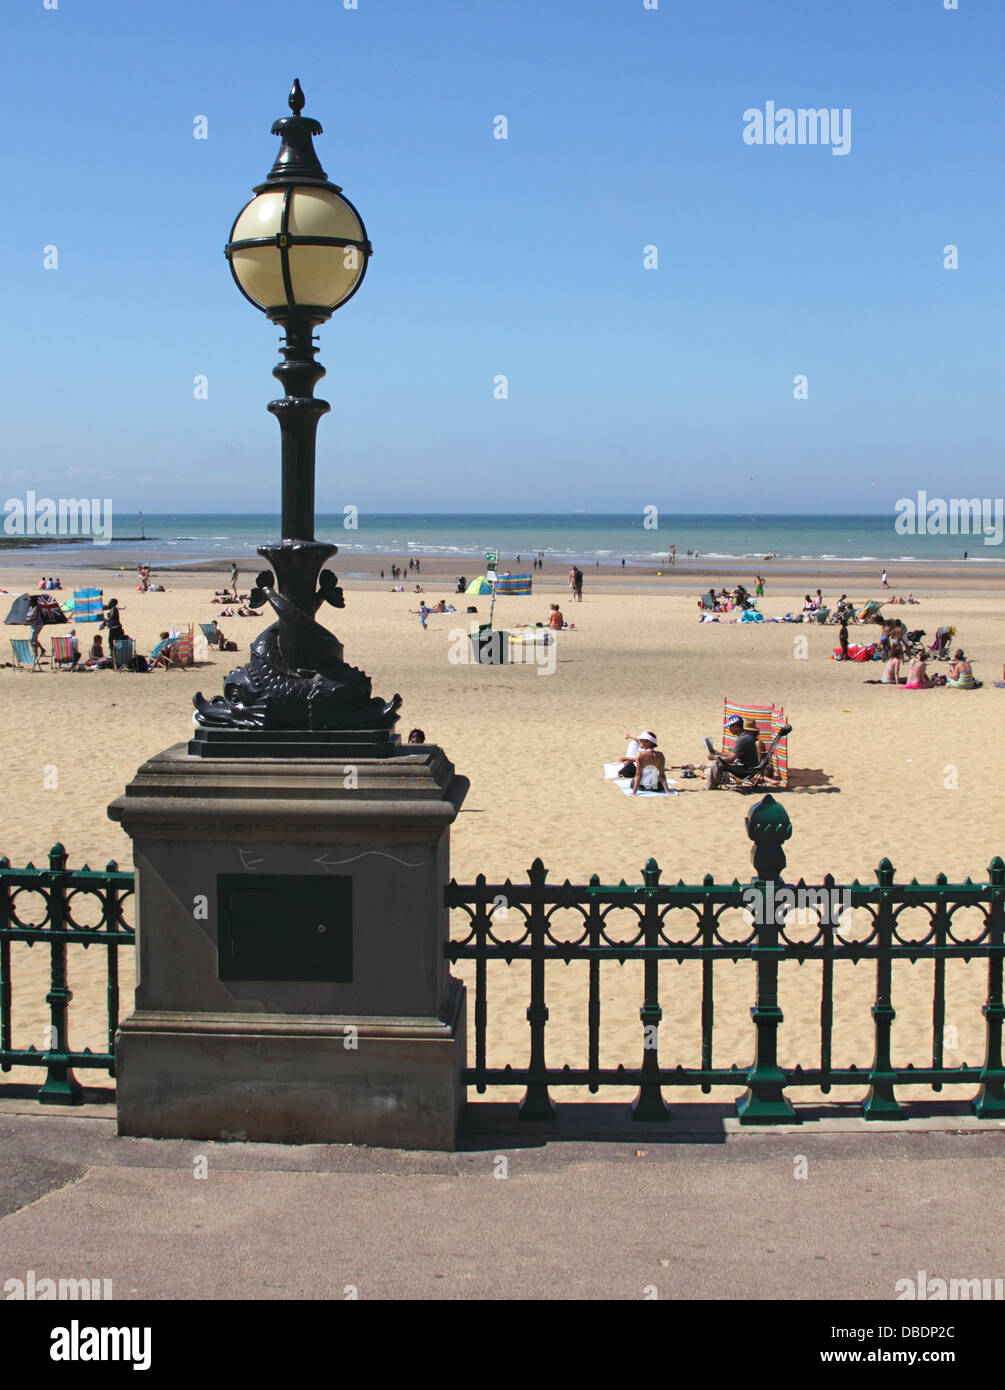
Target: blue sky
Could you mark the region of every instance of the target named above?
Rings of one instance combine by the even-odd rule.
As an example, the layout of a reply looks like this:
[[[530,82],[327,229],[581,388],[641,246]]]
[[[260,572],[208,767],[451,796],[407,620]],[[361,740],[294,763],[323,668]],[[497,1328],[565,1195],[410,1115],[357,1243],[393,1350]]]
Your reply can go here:
[[[1000,99],[1005,13],[1001,0],[855,0],[843,5],[801,0],[659,0],[655,11],[638,0],[361,0],[173,1],[7,0],[0,26],[0,88],[7,153],[0,493],[111,496],[117,511],[278,511],[279,431],[264,407],[277,393],[278,331],[237,294],[222,253],[233,218],[271,166],[291,78],[300,76],[325,169],[362,211],[375,253],[361,292],[321,330],[322,395],[334,408],[318,430],[318,510],[632,511],[653,502],[666,511],[890,511],[900,495],[994,495],[1001,491],[1003,335],[1001,249],[1005,242]],[[775,106],[851,109],[852,149],[744,144],[743,112]],[[959,246],[959,270],[943,268],[944,245]],[[509,139],[492,139],[495,116],[507,116]],[[657,246],[658,270],[643,269],[643,247]],[[508,377],[509,399],[492,398],[496,375]],[[58,270],[42,268],[46,245],[58,247]],[[193,399],[195,375],[208,377],[208,399]],[[808,399],[793,399],[795,375],[806,374]],[[197,115],[208,117],[208,140],[192,138]]]

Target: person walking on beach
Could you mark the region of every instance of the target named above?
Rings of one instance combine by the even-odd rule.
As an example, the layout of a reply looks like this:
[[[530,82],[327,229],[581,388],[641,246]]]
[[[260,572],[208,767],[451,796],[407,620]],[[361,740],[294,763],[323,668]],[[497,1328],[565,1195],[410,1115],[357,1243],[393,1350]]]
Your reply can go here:
[[[427,606],[423,600],[418,610],[409,610],[413,613],[417,613],[420,618],[420,624],[423,630],[427,630],[427,618],[432,610]]]
[[[576,602],[582,603],[583,577],[583,573],[578,567],[574,567],[573,576],[573,597]]]
[[[885,588],[889,588],[887,571],[884,569],[881,579],[882,587]]]

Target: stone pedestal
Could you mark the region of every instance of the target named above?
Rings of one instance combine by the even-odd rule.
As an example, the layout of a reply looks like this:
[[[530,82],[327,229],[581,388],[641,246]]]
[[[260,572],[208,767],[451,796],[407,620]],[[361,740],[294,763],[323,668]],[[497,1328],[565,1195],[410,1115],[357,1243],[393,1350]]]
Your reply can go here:
[[[134,1012],[121,1024],[116,1051],[119,1132],[130,1135],[293,1142],[345,1142],[398,1147],[451,1149],[463,1096],[460,1074],[465,1062],[464,991],[445,961],[449,828],[469,787],[439,748],[428,746],[379,758],[193,756],[180,743],[147,762],[107,812],[133,839],[137,889],[137,985]]]

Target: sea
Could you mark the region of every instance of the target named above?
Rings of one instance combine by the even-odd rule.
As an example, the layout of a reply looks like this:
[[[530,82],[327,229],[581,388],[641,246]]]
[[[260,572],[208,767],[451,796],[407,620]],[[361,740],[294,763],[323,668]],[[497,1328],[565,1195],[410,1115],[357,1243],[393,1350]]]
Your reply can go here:
[[[894,530],[893,516],[653,514],[370,514],[359,512],[357,516],[317,515],[315,536],[338,545],[346,563],[355,554],[372,554],[390,561],[423,555],[457,560],[459,567],[473,570],[489,551],[498,552],[500,569],[543,555],[545,560],[604,566],[647,567],[666,562],[673,546],[679,563],[694,557],[706,562],[754,563],[773,556],[779,563],[871,561],[881,564],[907,561],[945,565],[968,558],[969,564],[1003,560],[1001,545],[985,544],[983,535],[901,535]],[[8,561],[31,554],[65,555],[69,563],[114,562],[118,556],[142,557],[144,542],[158,557],[158,566],[254,556],[259,545],[279,538],[280,528],[277,514],[143,514],[115,514],[108,546],[73,538],[35,550],[7,552]]]

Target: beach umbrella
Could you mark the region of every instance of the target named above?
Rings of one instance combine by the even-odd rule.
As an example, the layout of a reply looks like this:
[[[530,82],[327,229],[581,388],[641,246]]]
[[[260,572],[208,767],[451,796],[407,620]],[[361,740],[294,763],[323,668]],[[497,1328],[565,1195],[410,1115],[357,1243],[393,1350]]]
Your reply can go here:
[[[63,612],[57,599],[53,593],[40,592],[36,594],[21,594],[14,602],[5,619],[5,623],[11,625],[28,625],[29,621],[28,613],[32,598],[36,598],[44,624],[58,624],[67,622],[67,617]]]

